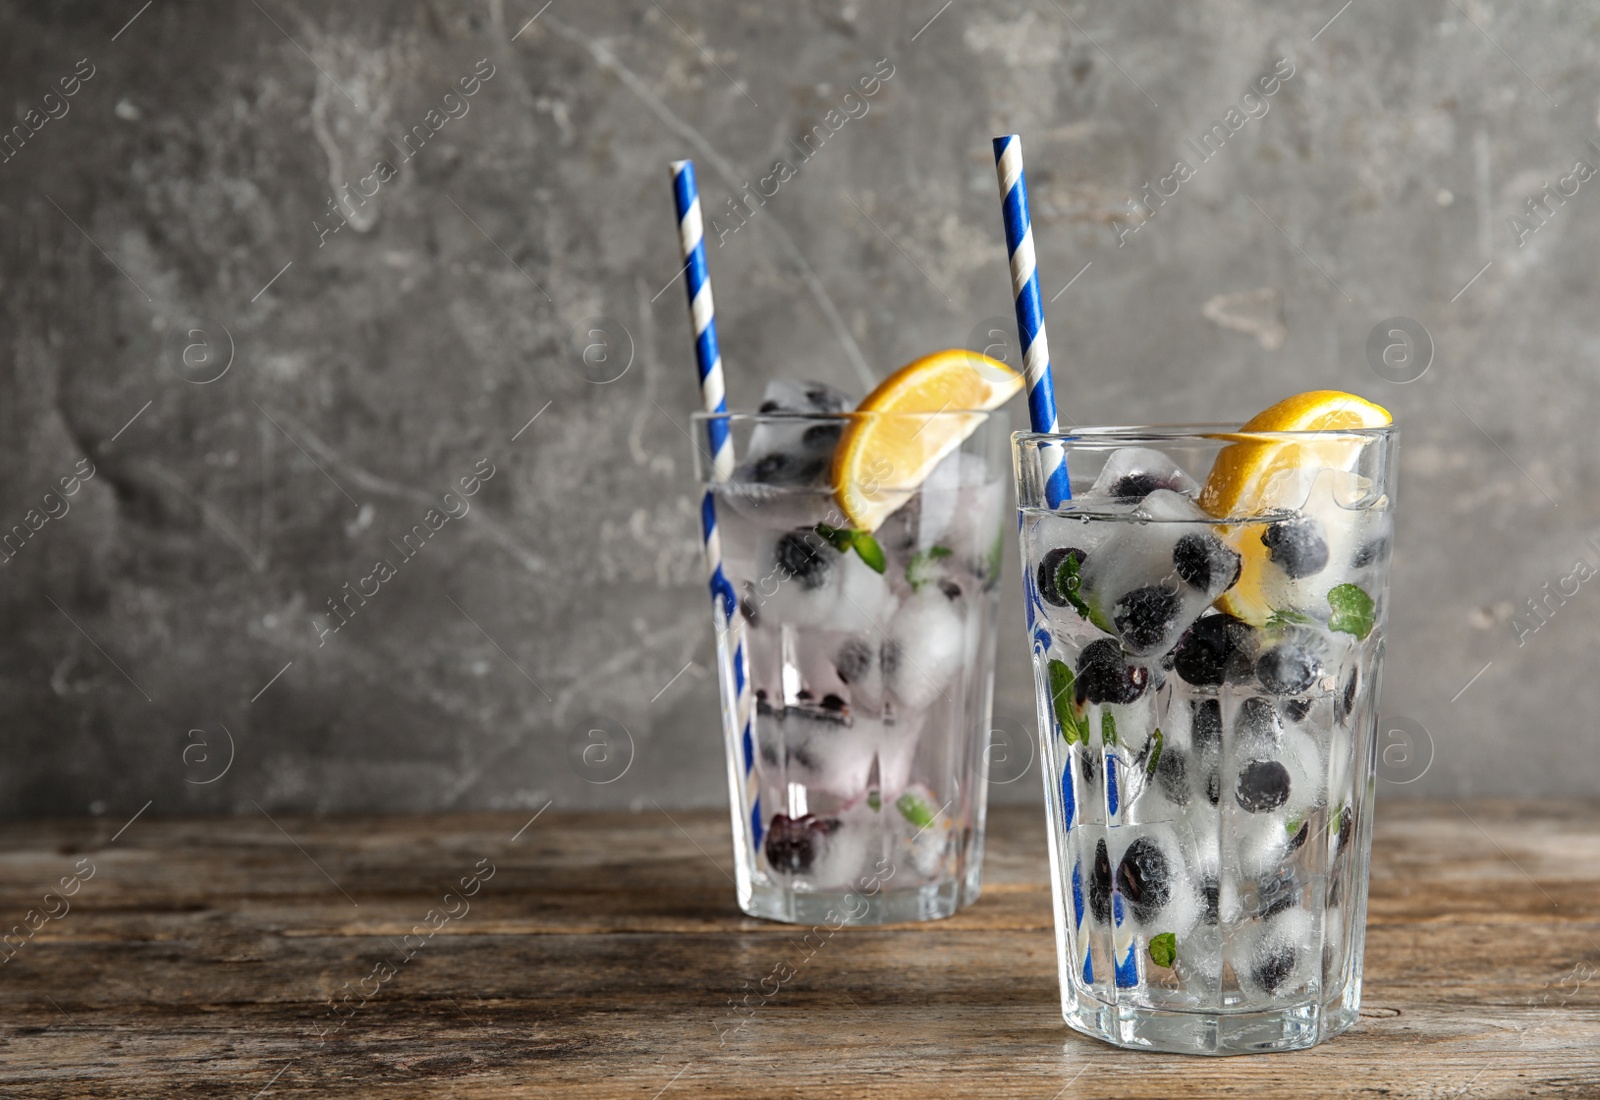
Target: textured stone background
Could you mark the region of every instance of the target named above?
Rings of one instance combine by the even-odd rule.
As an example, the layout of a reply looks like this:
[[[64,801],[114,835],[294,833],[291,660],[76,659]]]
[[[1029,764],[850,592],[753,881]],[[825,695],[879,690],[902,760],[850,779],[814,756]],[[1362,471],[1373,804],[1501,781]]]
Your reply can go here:
[[[1507,220],[1581,158],[1600,166],[1600,10],[1572,2],[1323,3],[811,2],[498,0],[397,4],[0,2],[0,93],[17,121],[85,57],[95,74],[0,170],[1,521],[9,531],[86,457],[96,472],[0,571],[0,716],[6,733],[0,811],[9,814],[326,810],[719,803],[725,794],[685,426],[695,396],[665,164],[694,155],[709,214],[784,157],[798,169],[756,216],[710,251],[733,401],[749,405],[774,373],[816,377],[854,390],[920,351],[967,342],[1010,303],[988,138],[1025,133],[1045,294],[1052,339],[1064,408],[1078,422],[1241,419],[1277,396],[1321,385],[1357,390],[1391,407],[1404,427],[1403,492],[1384,711],[1429,729],[1435,754],[1423,780],[1387,793],[1592,793],[1600,779],[1594,640],[1600,577],[1535,622],[1524,602],[1571,573],[1597,528],[1595,179],[1520,241]],[[486,458],[494,477],[343,629],[320,644],[310,618]],[[1427,374],[1402,386],[1367,364],[1368,332],[1396,314],[1423,324],[1437,349]],[[631,730],[632,768],[605,786],[567,762],[592,713]],[[1282,57],[1295,75],[1209,162],[1188,147]],[[883,59],[894,75],[808,162],[791,145]],[[409,161],[393,145],[483,58],[495,74]],[[1032,721],[1013,574],[996,711]],[[1197,172],[1140,230],[1130,198],[1183,157]],[[336,234],[327,203],[383,159],[398,169]],[[608,330],[620,379],[581,369],[593,328]],[[231,361],[220,379],[207,377],[200,340]],[[995,796],[1036,798],[1034,776]]]

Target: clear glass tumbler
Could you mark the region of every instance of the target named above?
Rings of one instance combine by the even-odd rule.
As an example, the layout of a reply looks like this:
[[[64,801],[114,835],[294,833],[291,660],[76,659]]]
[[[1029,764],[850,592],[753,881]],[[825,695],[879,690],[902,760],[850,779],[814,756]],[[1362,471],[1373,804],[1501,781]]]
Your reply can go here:
[[[698,453],[697,472],[712,504],[725,574],[739,610],[730,624],[715,613],[739,905],[751,915],[799,923],[870,924],[946,917],[979,895],[1002,528],[1008,517],[1004,414],[949,410],[939,413],[723,414],[733,442],[736,466],[730,478],[714,479],[708,454]],[[960,418],[971,431],[918,486],[902,486],[889,464],[853,490],[897,506],[874,532],[852,530],[838,504],[829,475],[832,450],[847,422],[860,417],[902,417],[910,434],[939,419]],[[696,439],[704,438],[708,415],[697,416]]]
[[[1224,426],[1076,428],[1070,435],[1016,434],[1012,442],[1046,793],[1060,983],[1065,1020],[1074,1029],[1120,1046],[1197,1054],[1229,1054],[1307,1048],[1352,1026],[1359,1009],[1375,766],[1374,747],[1394,508],[1396,429],[1247,434]],[[1043,474],[1064,456],[1074,499],[1049,508]]]

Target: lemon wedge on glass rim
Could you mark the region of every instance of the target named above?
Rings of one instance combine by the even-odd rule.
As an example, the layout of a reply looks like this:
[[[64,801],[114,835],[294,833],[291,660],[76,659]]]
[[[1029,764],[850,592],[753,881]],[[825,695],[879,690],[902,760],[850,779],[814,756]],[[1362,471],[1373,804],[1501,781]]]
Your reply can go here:
[[[1319,439],[1239,440],[1220,450],[1198,499],[1202,508],[1217,519],[1244,519],[1301,502],[1284,498],[1284,490],[1298,483],[1293,475],[1300,470],[1323,469],[1350,470],[1356,464],[1364,440],[1332,435]],[[1301,432],[1375,429],[1391,425],[1390,412],[1357,396],[1338,391],[1317,390],[1290,397],[1257,414],[1242,426],[1241,433]],[[1264,589],[1270,552],[1259,538],[1247,535],[1235,543],[1242,557],[1240,578],[1215,604],[1221,610],[1260,627],[1274,614]]]
[[[957,348],[936,352],[905,365],[880,383],[859,405],[842,431],[832,465],[832,485],[838,505],[852,527],[870,533],[907,500],[938,463],[953,451],[982,424],[983,417],[971,414],[998,408],[1023,388],[1023,376],[1002,362],[969,350]]]

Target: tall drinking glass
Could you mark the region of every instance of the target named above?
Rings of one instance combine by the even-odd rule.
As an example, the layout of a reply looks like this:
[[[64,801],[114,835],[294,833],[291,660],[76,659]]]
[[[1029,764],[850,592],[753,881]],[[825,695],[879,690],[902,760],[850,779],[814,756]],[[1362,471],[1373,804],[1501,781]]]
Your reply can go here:
[[[720,414],[732,437],[736,463],[732,477],[716,480],[707,454],[698,454],[697,473],[713,502],[724,571],[738,602],[733,622],[716,622],[739,905],[751,915],[792,922],[869,924],[945,917],[978,897],[980,885],[1001,536],[1008,515],[1005,414],[948,410],[938,413]],[[854,489],[896,506],[873,533],[850,529],[828,478],[830,455],[845,424],[858,417],[899,417],[907,433],[956,417],[972,430],[918,486],[902,485],[888,468]]]
[[[1047,802],[1060,983],[1065,1020],[1078,1031],[1126,1047],[1208,1055],[1310,1047],[1354,1024],[1360,999],[1375,763],[1374,750],[1394,508],[1396,429],[1261,433],[1204,426],[1077,428],[1069,435],[1016,434],[1012,442]],[[1044,497],[1045,460],[1064,454],[1075,496],[1052,510]],[[1249,473],[1253,507],[1218,514],[1216,483]]]

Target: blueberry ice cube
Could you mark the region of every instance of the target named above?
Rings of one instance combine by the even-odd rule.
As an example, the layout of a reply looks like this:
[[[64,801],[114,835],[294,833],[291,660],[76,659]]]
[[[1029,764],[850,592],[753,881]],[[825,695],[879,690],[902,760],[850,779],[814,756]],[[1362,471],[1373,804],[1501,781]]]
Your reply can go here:
[[[1198,494],[1198,484],[1168,456],[1162,452],[1147,448],[1129,447],[1119,449],[1111,453],[1089,492],[1124,500],[1140,500],[1152,492],[1163,489],[1192,497]]]

